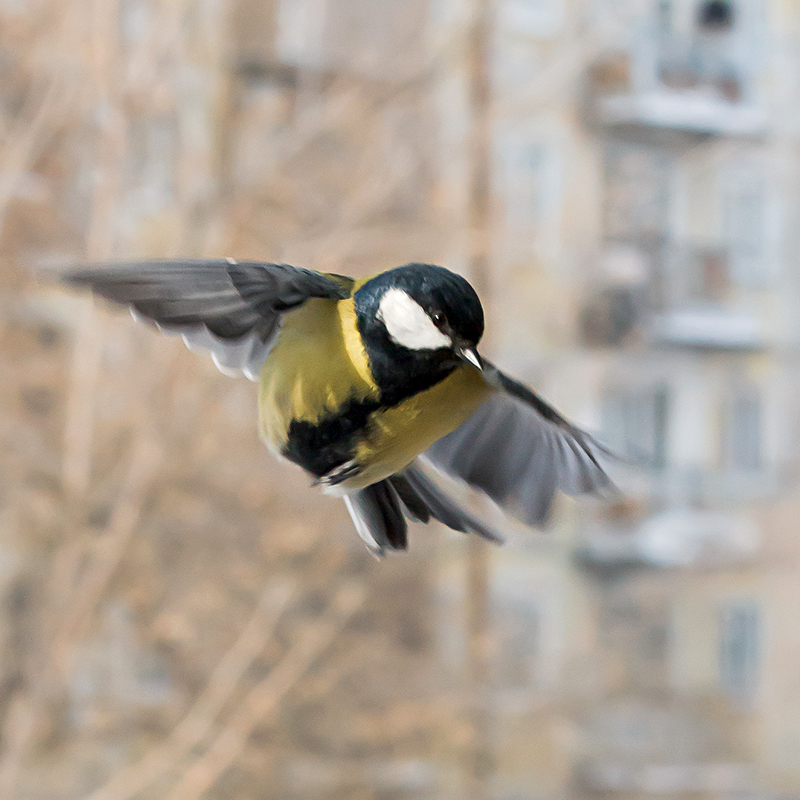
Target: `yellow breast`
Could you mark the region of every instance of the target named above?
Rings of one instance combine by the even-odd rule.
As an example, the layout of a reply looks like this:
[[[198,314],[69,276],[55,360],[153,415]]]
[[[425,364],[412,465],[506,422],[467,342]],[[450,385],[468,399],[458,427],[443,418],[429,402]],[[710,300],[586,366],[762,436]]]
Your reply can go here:
[[[335,301],[324,299],[310,299],[296,310],[285,315],[277,340],[261,372],[259,398],[260,433],[265,442],[278,453],[285,443],[289,424],[293,419],[313,422],[334,412],[349,398],[378,398],[378,388],[372,380],[363,346],[360,355],[353,339],[357,336],[352,300]]]
[[[383,479],[403,469],[418,455],[469,418],[491,391],[476,368],[466,365],[458,368],[441,382],[426,390],[416,394],[397,405],[373,414],[370,434],[360,445],[357,452],[357,461],[365,467],[360,474],[346,483],[347,488],[360,488]]]

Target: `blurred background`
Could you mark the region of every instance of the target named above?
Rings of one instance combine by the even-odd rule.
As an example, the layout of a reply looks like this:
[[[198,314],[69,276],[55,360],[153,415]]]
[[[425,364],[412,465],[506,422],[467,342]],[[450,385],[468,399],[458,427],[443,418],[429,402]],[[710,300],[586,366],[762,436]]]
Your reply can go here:
[[[0,798],[352,800],[788,799],[800,796],[800,500],[796,473],[800,323],[800,2],[776,0],[0,0]],[[257,441],[254,385],[221,376],[208,359],[34,273],[37,267],[85,261],[180,255],[266,259],[361,276],[414,260],[441,263],[470,277],[483,295],[489,323],[483,351],[639,466],[617,470],[622,500],[561,502],[547,531],[525,531],[509,520],[507,545],[497,549],[438,528],[414,526],[410,553],[374,562],[355,534],[342,504],[311,490],[299,471],[276,462]]]

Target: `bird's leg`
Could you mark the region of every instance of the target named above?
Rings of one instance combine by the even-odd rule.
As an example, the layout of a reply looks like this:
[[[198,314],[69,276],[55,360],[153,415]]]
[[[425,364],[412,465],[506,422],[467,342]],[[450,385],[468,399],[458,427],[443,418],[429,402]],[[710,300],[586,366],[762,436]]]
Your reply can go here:
[[[362,468],[360,464],[354,460],[349,460],[336,467],[318,479],[315,483],[320,485],[329,487],[336,486],[357,475],[361,472]]]

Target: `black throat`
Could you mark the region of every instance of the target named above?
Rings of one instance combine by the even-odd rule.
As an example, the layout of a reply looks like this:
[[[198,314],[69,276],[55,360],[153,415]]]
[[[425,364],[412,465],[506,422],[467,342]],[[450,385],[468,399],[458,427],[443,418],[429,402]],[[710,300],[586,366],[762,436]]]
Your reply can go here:
[[[377,317],[380,294],[369,290],[369,283],[354,295],[358,327],[370,364],[372,375],[380,391],[380,402],[382,406],[392,406],[438,383],[452,373],[460,363],[457,357],[450,350],[411,350],[395,343]]]

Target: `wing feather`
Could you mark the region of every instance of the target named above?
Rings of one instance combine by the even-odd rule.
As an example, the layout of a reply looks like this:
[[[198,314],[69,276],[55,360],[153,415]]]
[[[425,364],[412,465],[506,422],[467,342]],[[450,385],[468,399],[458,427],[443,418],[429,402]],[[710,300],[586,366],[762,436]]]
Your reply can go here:
[[[429,448],[424,455],[439,468],[484,492],[494,501],[529,524],[540,525],[546,520],[557,490],[572,495],[611,489],[612,483],[601,463],[602,456],[609,453],[588,434],[570,423],[536,394],[487,363],[484,375],[495,390],[467,421]]]
[[[311,297],[340,299],[347,296],[348,280],[337,276],[333,279],[319,273],[283,264],[255,262],[238,262],[232,259],[206,260],[146,261],[104,265],[69,271],[61,277],[69,284],[89,287],[96,293],[112,301],[130,306],[135,318],[151,321],[165,332],[180,335],[190,349],[209,349],[216,365],[227,374],[243,373],[252,380],[256,380],[278,330],[282,313],[297,307]]]

